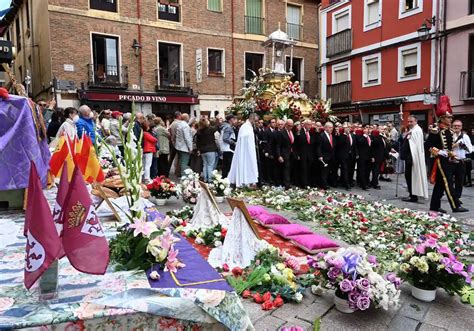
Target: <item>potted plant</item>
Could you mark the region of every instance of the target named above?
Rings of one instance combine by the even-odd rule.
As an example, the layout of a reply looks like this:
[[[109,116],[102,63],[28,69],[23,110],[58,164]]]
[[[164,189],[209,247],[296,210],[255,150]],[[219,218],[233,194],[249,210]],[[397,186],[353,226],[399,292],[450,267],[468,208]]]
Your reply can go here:
[[[168,178],[164,176],[154,178],[152,182],[147,185],[147,188],[150,192],[150,194],[153,199],[151,199],[156,205],[161,206],[165,205],[166,201],[173,196],[177,196],[176,186],[174,182],[173,182]]]
[[[211,189],[215,196],[216,202],[220,203],[224,202],[225,197],[229,195],[231,191],[230,186],[230,184],[227,178],[223,178],[221,174],[216,170],[215,169],[212,173],[212,180],[210,186]]]
[[[440,243],[436,239],[429,237],[423,238],[416,246],[407,245],[401,250],[400,255],[399,276],[404,280],[409,282],[412,286],[412,296],[422,301],[429,302],[435,300],[437,288],[443,288],[451,295],[456,294],[460,294],[465,286],[470,283],[472,278],[474,269],[473,265],[469,266],[463,263],[456,257],[447,244]]]
[[[326,253],[320,253],[314,258],[308,255],[308,262],[314,277],[313,292],[318,292],[315,288],[322,290],[329,289],[335,290],[334,302],[338,310],[344,313],[351,313],[357,310],[367,310],[372,303],[376,308],[381,307],[386,310],[393,306],[398,306],[399,297],[400,293],[399,289],[400,281],[394,274],[389,274],[385,277],[381,276],[376,270],[377,266],[377,261],[375,257],[367,254],[364,248],[352,246],[354,247],[341,248],[336,251],[330,251]]]

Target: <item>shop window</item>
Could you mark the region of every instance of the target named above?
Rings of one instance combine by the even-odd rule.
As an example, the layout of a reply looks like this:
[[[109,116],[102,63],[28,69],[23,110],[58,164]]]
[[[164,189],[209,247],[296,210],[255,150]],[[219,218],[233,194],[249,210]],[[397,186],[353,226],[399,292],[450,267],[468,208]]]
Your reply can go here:
[[[90,9],[113,12],[117,12],[117,0],[90,0]]]

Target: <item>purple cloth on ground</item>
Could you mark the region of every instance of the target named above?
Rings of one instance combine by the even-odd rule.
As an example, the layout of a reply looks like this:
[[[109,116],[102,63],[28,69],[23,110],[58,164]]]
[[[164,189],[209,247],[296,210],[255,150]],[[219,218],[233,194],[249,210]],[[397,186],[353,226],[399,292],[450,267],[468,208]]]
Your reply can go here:
[[[159,212],[156,208],[157,207],[148,207],[144,209],[146,214],[147,214],[147,221],[152,222],[153,222],[158,218],[160,218],[162,220],[164,220],[166,216]]]
[[[29,179],[30,167],[30,160],[34,161],[39,175],[44,187],[46,185],[49,162],[51,157],[46,139],[38,142],[37,137],[37,133],[28,99],[18,96],[10,95],[7,100],[0,100],[0,166],[2,170],[0,173],[0,190],[9,190],[27,188]]]
[[[175,274],[176,277],[181,284],[185,284],[220,279],[224,279],[198,252],[186,239],[179,235],[180,241],[175,244],[175,249],[179,250],[178,257],[179,260],[186,265],[184,268],[178,270]],[[225,281],[227,280],[191,286],[178,286],[172,278],[170,273],[160,270],[156,267],[146,271],[146,273],[149,283],[152,288],[189,288],[200,289],[219,290],[231,292],[235,290]],[[150,272],[156,270],[161,276],[160,280],[156,281],[149,278]]]

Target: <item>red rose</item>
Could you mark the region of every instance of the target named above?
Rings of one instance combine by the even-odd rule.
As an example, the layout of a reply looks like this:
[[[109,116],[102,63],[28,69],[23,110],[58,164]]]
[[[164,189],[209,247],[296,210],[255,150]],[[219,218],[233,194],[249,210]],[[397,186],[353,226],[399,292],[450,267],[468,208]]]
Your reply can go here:
[[[224,237],[225,237],[227,233],[227,229],[226,228],[222,228],[221,232],[221,236]]]
[[[235,277],[240,276],[244,273],[243,272],[242,268],[238,267],[236,267],[232,269],[232,273]]]
[[[185,231],[182,231],[181,234],[184,238],[185,237],[187,236]]]
[[[267,291],[266,294],[265,292],[262,298],[264,302],[268,301],[272,299],[271,293]]]
[[[252,296],[255,302],[258,304],[262,303],[263,301],[262,297],[261,297],[260,293],[257,293]]]
[[[242,295],[243,298],[247,298],[251,297],[252,294],[251,293],[249,290],[244,290],[242,294]]]
[[[272,310],[274,307],[273,302],[269,300],[270,301],[265,301],[262,305],[262,309],[265,310]]]
[[[273,302],[274,307],[279,307],[283,305],[284,303],[283,299],[278,295]]]
[[[182,221],[181,225],[184,227],[188,226],[187,225],[187,222],[186,221]]]
[[[222,268],[224,272],[228,272],[230,270],[229,266],[225,263],[226,264],[223,264]]]
[[[333,200],[333,198],[332,197],[328,197],[327,200],[327,202],[331,203]]]

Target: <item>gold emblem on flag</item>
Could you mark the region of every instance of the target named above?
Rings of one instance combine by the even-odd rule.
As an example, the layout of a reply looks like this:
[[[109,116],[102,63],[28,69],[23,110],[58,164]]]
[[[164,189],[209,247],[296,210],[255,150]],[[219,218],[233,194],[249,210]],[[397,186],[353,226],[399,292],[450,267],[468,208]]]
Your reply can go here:
[[[75,205],[72,207],[72,211],[69,212],[68,223],[67,221],[68,227],[68,228],[72,228],[77,227],[81,224],[82,220],[84,217],[86,210],[85,206],[79,201],[77,201]]]

